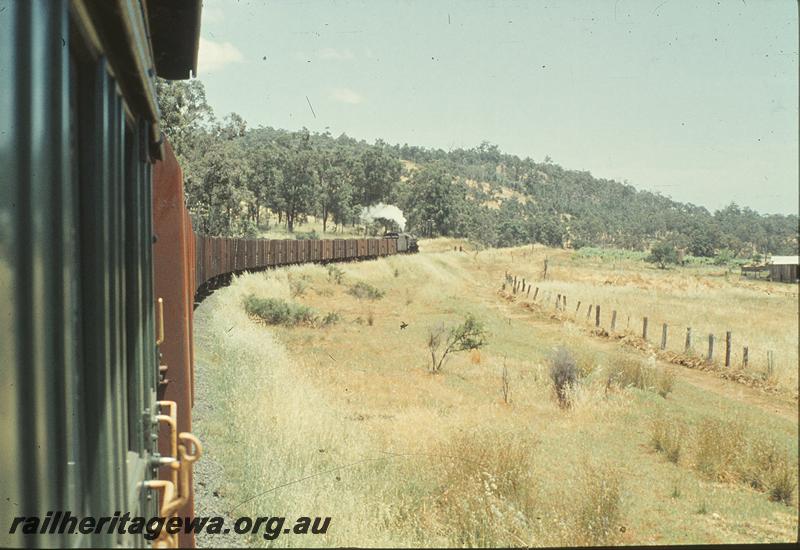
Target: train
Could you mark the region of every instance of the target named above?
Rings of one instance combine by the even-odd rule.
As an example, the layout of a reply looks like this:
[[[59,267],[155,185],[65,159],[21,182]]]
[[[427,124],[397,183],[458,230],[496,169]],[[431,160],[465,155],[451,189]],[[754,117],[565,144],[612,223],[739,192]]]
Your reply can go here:
[[[419,250],[415,237],[402,233],[367,239],[297,240],[231,239],[196,234],[185,206],[181,168],[161,130],[155,78],[186,79],[196,74],[202,0],[0,0],[0,225],[0,419],[0,522],[0,547],[194,547],[193,533],[161,531],[155,536],[110,529],[59,531],[55,517],[94,518],[128,516],[173,518],[194,516],[192,466],[202,458],[202,443],[192,433],[191,413],[194,402],[192,311],[204,297],[239,273],[299,263],[353,261]],[[38,517],[43,528],[27,528]]]
[[[194,266],[194,274],[197,298],[201,299],[214,288],[228,283],[232,275],[245,272],[303,263],[322,263],[372,259],[393,254],[418,252],[417,237],[407,233],[390,232],[379,238],[337,239],[251,239],[212,237],[195,234],[192,251]]]

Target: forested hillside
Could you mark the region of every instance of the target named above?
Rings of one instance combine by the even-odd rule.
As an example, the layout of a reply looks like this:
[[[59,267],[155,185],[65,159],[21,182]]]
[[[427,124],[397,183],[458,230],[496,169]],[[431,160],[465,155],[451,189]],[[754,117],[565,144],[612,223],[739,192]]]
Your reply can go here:
[[[798,249],[798,216],[764,215],[734,204],[712,213],[703,207],[681,202],[616,181],[594,178],[589,172],[564,169],[545,156],[543,162],[502,153],[496,145],[485,142],[473,148],[447,151],[414,146],[361,141],[345,136],[264,128],[248,129],[245,121],[235,113],[219,121],[207,103],[201,81],[158,83],[163,128],[184,167],[187,201],[198,231],[213,235],[255,235],[270,224],[284,224],[290,232],[311,215],[321,221],[325,232],[343,225],[362,225],[362,209],[379,203],[394,204],[404,211],[408,230],[424,236],[466,237],[484,246],[506,246],[537,242],[553,246],[608,246],[644,250],[661,241],[696,256],[711,256],[722,251],[742,259],[765,254],[796,254]],[[380,220],[383,229],[392,225],[389,220]]]

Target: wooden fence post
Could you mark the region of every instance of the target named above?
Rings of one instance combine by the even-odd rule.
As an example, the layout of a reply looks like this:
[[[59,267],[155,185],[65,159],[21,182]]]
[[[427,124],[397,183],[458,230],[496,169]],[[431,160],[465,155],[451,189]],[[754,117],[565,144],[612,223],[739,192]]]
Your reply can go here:
[[[745,369],[748,365],[749,354],[749,350],[747,346],[743,346],[743,366]]]
[[[562,310],[564,310],[565,312],[567,305],[567,298],[565,294],[563,297],[562,295]]]
[[[595,326],[598,327],[600,326],[600,307],[598,304],[595,309]]]
[[[665,322],[662,327],[661,349],[662,350],[666,350],[667,340],[668,326]]]
[[[687,352],[691,349],[692,343],[692,331],[691,327],[687,327],[685,342],[685,352]]]
[[[526,291],[525,290],[526,282],[524,278],[522,280],[522,292]]]
[[[708,339],[708,351],[707,360],[709,363],[712,362],[713,358],[714,340],[714,336],[713,334],[709,334]]]
[[[772,375],[774,370],[774,353],[772,350],[768,350],[767,355],[767,379],[771,378]]]
[[[588,321],[591,316],[591,314],[593,306],[591,303],[587,311],[586,319],[587,319]]]
[[[539,287],[536,287],[533,299],[535,301],[539,292]]]
[[[577,304],[575,312],[576,316],[579,310],[581,305],[581,301],[578,301]]]
[[[527,294],[526,292],[526,297],[529,297],[531,288],[531,285],[528,285]]]
[[[647,341],[648,318],[646,316],[643,319],[642,338]]]
[[[557,309],[558,311],[560,303],[561,299],[561,294],[558,294],[557,297],[555,304],[556,311]]]
[[[616,324],[617,311],[613,309],[612,314],[611,325],[611,329],[609,329],[613,332],[615,330]]]
[[[731,331],[726,331],[726,341],[725,362],[725,366],[730,367],[731,344],[732,336]]]

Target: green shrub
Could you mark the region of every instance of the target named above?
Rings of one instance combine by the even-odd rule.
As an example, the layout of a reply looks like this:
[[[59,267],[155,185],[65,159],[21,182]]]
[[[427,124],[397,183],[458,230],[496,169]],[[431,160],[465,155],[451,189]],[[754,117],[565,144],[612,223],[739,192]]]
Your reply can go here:
[[[321,324],[324,326],[329,326],[338,323],[341,319],[341,315],[337,312],[328,312],[322,319]]]
[[[735,257],[734,252],[727,248],[723,248],[717,252],[717,254],[713,257],[713,261],[714,265],[726,265],[730,264],[734,261]]]
[[[307,306],[300,304],[290,303],[278,298],[259,298],[254,295],[250,295],[245,298],[244,303],[245,310],[251,317],[255,317],[268,324],[275,325],[280,324],[284,325],[313,324],[316,320],[316,316],[314,310]]]
[[[678,263],[678,254],[676,248],[671,242],[661,241],[652,246],[650,255],[645,258],[646,262],[657,263],[661,269],[665,269],[667,264],[674,264]]]
[[[333,264],[328,264],[327,267],[328,279],[336,282],[336,284],[341,284],[344,276],[344,271],[337,266]]]
[[[347,292],[359,299],[367,299],[374,300],[382,298],[384,296],[385,292],[363,281],[360,281],[351,286]]]
[[[627,260],[640,261],[644,259],[647,254],[641,251],[610,248],[603,248],[587,246],[581,246],[585,244],[580,242],[575,246],[573,242],[573,248],[579,249],[572,256],[572,260],[589,259],[597,259],[613,261]]]
[[[318,240],[319,237],[315,230],[305,233],[296,232],[294,237],[298,240]]]
[[[431,359],[431,372],[435,374],[440,372],[450,353],[480,349],[487,344],[487,334],[483,322],[476,318],[471,314],[466,314],[463,323],[447,328],[443,323],[433,327],[429,327],[427,343]]]
[[[306,278],[302,277],[298,278],[293,278],[293,277],[289,279],[290,291],[291,295],[295,297],[304,295],[306,290],[310,286]]]

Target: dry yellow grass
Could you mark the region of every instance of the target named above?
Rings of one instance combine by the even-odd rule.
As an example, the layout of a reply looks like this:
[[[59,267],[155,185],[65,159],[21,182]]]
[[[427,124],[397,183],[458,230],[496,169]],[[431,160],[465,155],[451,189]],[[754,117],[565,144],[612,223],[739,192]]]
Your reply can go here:
[[[708,347],[708,334],[715,335],[714,359],[723,363],[726,332],[732,332],[731,368],[742,368],[743,346],[749,346],[749,370],[767,373],[767,351],[774,351],[775,364],[771,380],[778,387],[795,395],[798,384],[798,294],[796,285],[760,281],[740,280],[737,271],[729,273],[725,267],[689,267],[661,270],[650,264],[632,260],[577,259],[573,252],[527,247],[480,252],[478,256],[503,268],[493,270],[499,286],[505,269],[540,287],[539,302],[545,294],[547,306],[553,306],[558,293],[567,296],[566,312],[585,323],[588,304],[601,305],[601,326],[609,329],[613,310],[617,310],[617,329],[641,336],[643,318],[648,316],[648,340],[660,346],[663,323],[668,325],[667,350],[683,354],[687,327],[692,327],[692,346],[694,353],[705,357]],[[548,280],[540,280],[545,257],[548,261]],[[582,303],[580,311],[574,315],[578,300]],[[596,318],[592,311],[591,322]]]
[[[710,416],[735,416],[796,450],[797,425],[736,400],[708,396],[680,378],[666,400],[653,391],[607,387],[608,375],[620,360],[641,358],[638,352],[594,340],[576,323],[561,323],[504,301],[497,293],[505,270],[534,278],[547,254],[553,279],[539,286],[580,294],[606,288],[601,267],[572,267],[567,253],[537,248],[457,253],[458,240],[422,241],[421,254],[339,265],[344,274],[339,285],[323,266],[301,266],[238,277],[230,287],[216,291],[196,312],[198,402],[195,427],[205,442],[209,458],[224,465],[223,510],[245,501],[231,515],[332,516],[331,530],[325,536],[284,536],[271,543],[282,546],[458,546],[616,544],[787,541],[796,537],[796,488],[792,507],[770,502],[764,494],[735,484],[711,484],[695,471],[664,459],[650,444],[652,418],[665,408],[688,423]],[[470,312],[487,324],[490,343],[478,353],[455,353],[439,375],[430,374],[426,335],[432,324],[457,322]],[[329,326],[266,327],[246,317],[241,301],[250,294],[294,301],[314,308],[320,316],[336,311],[341,320]],[[557,405],[548,373],[548,359],[557,345],[566,345],[575,355],[583,375],[565,411]],[[380,300],[358,299],[347,290],[360,280],[386,292]],[[618,302],[633,307],[638,296],[619,284]],[[671,273],[652,273],[638,266],[639,275],[667,285]],[[508,369],[511,403],[502,401],[502,366]],[[240,544],[267,545],[265,540],[253,536]],[[702,505],[716,521],[696,513]],[[682,497],[672,497],[677,478]],[[279,489],[275,486],[313,476]],[[774,333],[764,339],[788,338]]]

